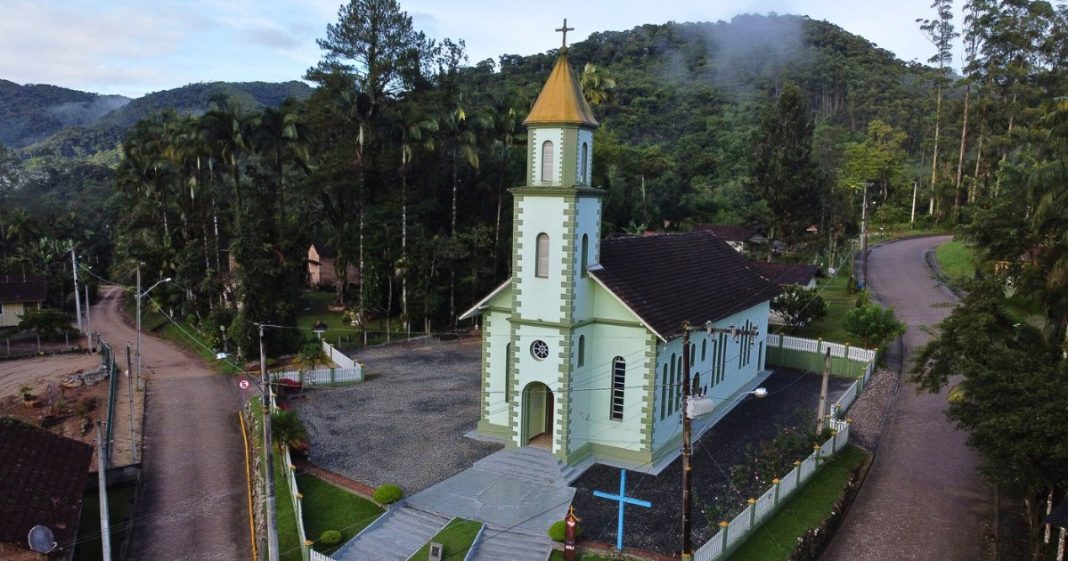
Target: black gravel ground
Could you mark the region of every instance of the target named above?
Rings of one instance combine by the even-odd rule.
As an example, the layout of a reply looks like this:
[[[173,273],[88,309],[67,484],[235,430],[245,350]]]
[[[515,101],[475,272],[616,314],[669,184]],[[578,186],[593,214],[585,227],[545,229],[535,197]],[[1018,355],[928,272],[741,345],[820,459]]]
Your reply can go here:
[[[296,407],[310,434],[310,460],[319,466],[372,486],[388,483],[398,483],[407,494],[413,494],[470,467],[475,461],[499,449],[500,445],[473,441],[462,435],[475,428],[479,418],[480,366],[479,338],[467,338],[454,341],[442,342],[425,340],[368,349],[352,356],[364,366],[368,381],[349,387],[309,390]]]
[[[795,424],[807,415],[814,420],[817,408],[821,379],[819,375],[779,369],[763,385],[770,391],[765,399],[747,398],[694,445],[693,466],[694,512],[692,518],[694,548],[710,539],[719,527],[710,527],[699,506],[711,497],[723,494],[727,488],[728,468],[742,462],[746,445],[775,436],[779,426]],[[681,531],[681,459],[677,459],[657,476],[628,471],[627,495],[653,502],[652,508],[626,507],[624,545],[669,554],[679,551]],[[619,469],[597,464],[573,483],[577,490],[573,504],[587,538],[614,544],[616,540],[618,503],[592,496],[593,489],[616,493],[619,486]],[[853,380],[831,377],[829,388],[829,403],[833,403],[851,384]]]

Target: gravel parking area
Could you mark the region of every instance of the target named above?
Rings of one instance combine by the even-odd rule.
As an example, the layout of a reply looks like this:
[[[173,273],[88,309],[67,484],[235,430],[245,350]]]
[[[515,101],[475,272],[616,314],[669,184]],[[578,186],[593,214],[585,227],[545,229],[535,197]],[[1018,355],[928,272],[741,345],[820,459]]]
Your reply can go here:
[[[469,467],[477,460],[501,448],[498,444],[479,442],[463,437],[465,433],[475,428],[479,418],[480,366],[480,339],[464,338],[454,341],[419,341],[367,349],[352,356],[364,366],[368,381],[351,387],[309,389],[296,406],[308,430],[311,444],[310,460],[321,467],[372,486],[395,482],[410,496]]]
[[[762,384],[770,391],[765,399],[747,398],[694,444],[692,473],[694,490],[693,543],[695,548],[711,538],[718,528],[711,527],[701,511],[701,505],[710,497],[724,494],[732,467],[742,462],[747,445],[773,437],[780,426],[791,425],[806,417],[815,419],[822,376],[780,369]],[[653,508],[627,507],[625,526],[625,546],[668,554],[675,553],[679,550],[681,490],[681,459],[677,459],[657,476],[628,471],[627,495],[653,502]],[[592,490],[618,492],[619,469],[596,464],[572,484],[577,488],[573,505],[588,539],[615,544],[618,503],[594,497]],[[828,403],[833,403],[852,383],[851,379],[830,377]]]

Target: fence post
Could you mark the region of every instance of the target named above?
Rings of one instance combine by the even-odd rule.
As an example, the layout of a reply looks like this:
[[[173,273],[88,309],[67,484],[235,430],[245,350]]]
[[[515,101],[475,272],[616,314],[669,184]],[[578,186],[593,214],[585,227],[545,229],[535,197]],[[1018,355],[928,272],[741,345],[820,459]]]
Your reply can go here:
[[[837,451],[837,438],[838,430],[836,429],[832,429],[831,433],[832,437],[832,453]],[[837,421],[837,419],[834,420]]]
[[[330,369],[330,383],[333,384],[335,383],[335,370],[332,366]]]
[[[780,492],[780,486],[781,480],[777,478],[773,479],[774,492],[774,496],[773,505],[777,506],[779,504]]]
[[[753,498],[749,498],[747,502],[749,506],[750,512],[749,523],[750,532],[754,526],[756,521],[756,506],[757,500]]]
[[[818,469],[820,465],[821,459],[821,445],[819,444],[814,445],[815,463],[815,468]]]
[[[722,531],[721,532],[723,537],[722,540],[721,554],[727,551],[729,528],[729,522],[725,521],[720,521],[719,525]]]
[[[800,468],[801,464],[801,460],[795,460],[794,464],[796,476],[795,477],[795,490],[800,486],[801,482],[801,470]]]

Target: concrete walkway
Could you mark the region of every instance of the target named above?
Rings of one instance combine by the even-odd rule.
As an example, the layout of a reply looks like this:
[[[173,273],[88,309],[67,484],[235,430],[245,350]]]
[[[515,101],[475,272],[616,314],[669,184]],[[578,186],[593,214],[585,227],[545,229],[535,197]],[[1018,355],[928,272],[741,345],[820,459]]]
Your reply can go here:
[[[473,545],[475,559],[520,561],[546,559],[551,550],[551,543],[546,532],[552,523],[564,518],[576,490],[566,484],[575,474],[546,450],[526,447],[499,451],[477,462],[470,468],[406,499],[404,504],[396,505],[371,526],[332,555],[336,561],[371,561],[405,559],[425,543],[454,516],[487,524],[481,540]]]
[[[985,558],[984,536],[992,512],[990,491],[976,472],[977,456],[966,444],[966,434],[956,429],[945,416],[947,390],[939,394],[917,394],[915,385],[903,382],[896,403],[892,406],[870,473],[837,534],[822,559],[826,561],[973,561]],[[952,293],[933,279],[924,261],[924,254],[952,238],[943,236],[896,241],[873,249],[869,259],[869,288],[878,300],[895,308],[898,317],[910,327],[904,338],[904,364],[907,378],[913,352],[931,338],[922,328],[937,325],[951,310],[935,305],[957,302]]]

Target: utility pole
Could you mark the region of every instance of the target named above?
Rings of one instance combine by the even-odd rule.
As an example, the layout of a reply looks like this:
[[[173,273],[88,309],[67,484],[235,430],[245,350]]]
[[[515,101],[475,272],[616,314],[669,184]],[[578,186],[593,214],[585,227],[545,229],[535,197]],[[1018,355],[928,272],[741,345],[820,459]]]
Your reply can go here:
[[[88,283],[83,283],[84,288],[85,298],[84,300],[85,304],[85,315],[86,329],[85,329],[87,336],[88,343],[91,353],[93,349],[92,334],[90,323],[90,311],[89,288]]]
[[[276,521],[274,472],[272,455],[271,416],[270,408],[271,402],[271,391],[266,362],[266,346],[264,337],[265,325],[260,323],[259,330],[261,381],[264,392],[263,412],[264,444],[266,455],[267,514],[268,550],[268,561],[278,561],[279,557]]]
[[[822,433],[824,427],[826,411],[826,405],[830,370],[831,350],[828,346],[825,356],[818,410],[817,429],[817,434]]]
[[[103,561],[112,561],[110,538],[108,505],[106,483],[106,468],[108,461],[103,446],[103,434],[101,423],[97,420],[97,452],[98,484],[101,533],[102,553]]]
[[[141,276],[140,263],[138,263],[136,270],[136,356],[137,360],[136,381],[138,388],[140,387],[141,373],[141,303],[142,299],[141,284]]]
[[[682,397],[682,459],[682,542],[680,559],[684,561],[692,561],[691,530],[691,523],[692,499],[691,456],[692,452],[691,437],[691,420],[687,410],[690,393],[690,358],[689,348],[690,326],[688,322],[683,322],[683,333],[682,356],[683,360],[681,393]]]
[[[867,251],[868,231],[867,217],[868,195],[869,182],[865,182],[864,187],[862,203],[861,245],[862,261],[862,283],[865,288],[867,287],[868,259]]]
[[[126,350],[127,367],[126,371],[128,400],[130,412],[130,435],[131,457],[131,463],[137,463],[137,447],[135,437],[135,418],[132,385],[133,380],[131,378],[132,369],[131,358],[131,344],[127,341]]]
[[[72,263],[73,288],[76,307],[76,321],[78,330],[82,332],[81,308],[77,276],[77,266],[75,252],[73,246],[70,251]]]

